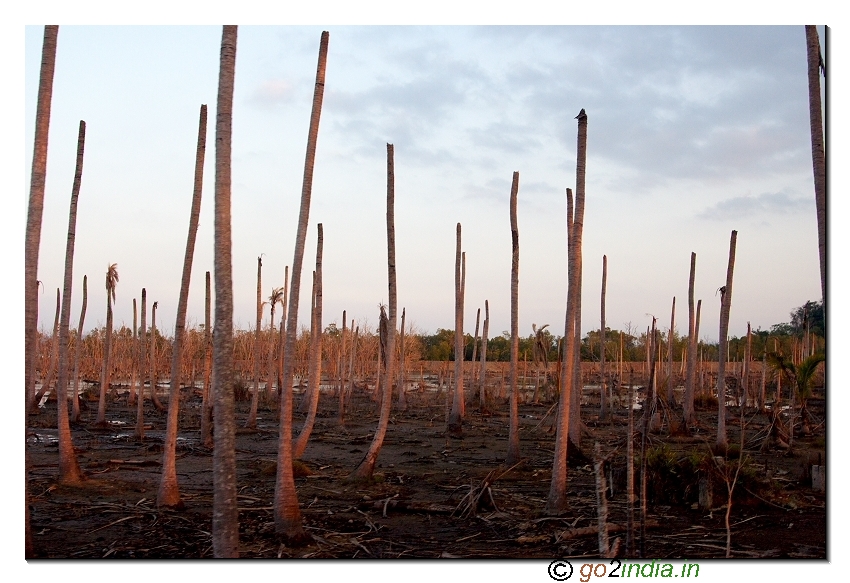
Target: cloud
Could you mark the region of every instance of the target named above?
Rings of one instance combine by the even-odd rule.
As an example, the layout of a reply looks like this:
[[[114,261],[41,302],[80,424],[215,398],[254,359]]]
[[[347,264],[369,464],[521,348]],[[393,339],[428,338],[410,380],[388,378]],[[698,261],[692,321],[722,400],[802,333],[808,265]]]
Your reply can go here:
[[[756,196],[742,196],[724,200],[698,213],[697,218],[709,220],[725,220],[733,218],[760,217],[762,218],[766,215],[779,215],[811,210],[814,205],[813,199],[805,198],[792,198],[787,192],[779,192],[775,193],[766,193]]]
[[[292,84],[286,80],[280,79],[272,79],[264,82],[254,90],[249,99],[250,103],[264,109],[269,109],[278,107],[291,101],[294,93]]]

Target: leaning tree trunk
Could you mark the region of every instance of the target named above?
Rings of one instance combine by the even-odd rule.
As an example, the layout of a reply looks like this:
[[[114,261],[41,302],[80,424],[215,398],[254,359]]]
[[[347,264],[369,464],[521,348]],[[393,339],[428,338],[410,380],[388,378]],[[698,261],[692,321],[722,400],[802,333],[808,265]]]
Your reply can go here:
[[[825,80],[825,68],[822,57],[817,29],[816,25],[805,25],[806,36],[809,98],[809,111],[815,193],[818,228],[818,237],[821,281],[824,304],[824,312],[826,312],[826,218],[826,166],[821,99],[819,67],[824,67],[824,82]]]
[[[261,325],[263,306],[261,293],[262,271],[262,260],[260,255],[257,259],[257,278],[256,301],[256,320],[253,349],[253,361],[254,389],[249,414],[244,427],[255,429],[259,398],[260,376],[260,351]]]
[[[316,267],[314,274],[314,285],[310,345],[310,351],[308,369],[308,389],[307,394],[310,398],[309,407],[301,432],[293,444],[293,459],[300,459],[305,450],[315,422],[321,389],[322,357],[322,266],[323,244],[323,228],[322,223],[318,223]]]
[[[465,401],[464,397],[463,374],[464,347],[463,336],[462,264],[461,237],[461,223],[457,223],[456,230],[455,294],[455,316],[454,349],[455,372],[453,400],[447,426],[447,432],[452,435],[458,436],[462,435],[462,425]]]
[[[725,395],[726,391],[725,378],[726,361],[728,345],[728,328],[731,304],[733,276],[736,247],[737,231],[733,230],[731,233],[728,264],[727,268],[726,285],[721,290],[721,302],[719,332],[718,376],[717,385],[718,417],[716,447],[725,450],[727,443],[725,416],[726,412]]]
[[[389,310],[387,326],[386,359],[381,375],[381,385],[383,389],[383,396],[378,426],[369,449],[364,458],[349,478],[360,481],[371,480],[376,462],[379,454],[387,431],[391,409],[395,360],[397,303],[396,264],[394,220],[394,149],[392,144],[387,144],[387,203],[386,216],[388,267],[388,296]]]
[[[487,410],[486,383],[486,366],[487,350],[489,327],[489,307],[488,300],[485,300],[485,317],[482,332],[480,360],[480,368],[478,381],[479,385],[479,392],[480,410],[483,412]]]
[[[140,305],[141,313],[139,339],[137,347],[138,359],[138,364],[140,372],[140,388],[137,403],[137,417],[135,431],[135,437],[140,441],[144,440],[144,391],[145,375],[147,370],[146,363],[147,346],[146,307],[146,288],[142,288]]]
[[[520,461],[518,414],[518,401],[517,372],[519,345],[518,322],[519,259],[519,241],[517,211],[519,172],[513,172],[509,208],[512,245],[511,280],[511,330],[509,387],[510,395],[508,450],[505,465],[512,466]]]
[[[38,296],[38,285],[37,276],[46,174],[49,126],[58,29],[57,25],[47,25],[44,31],[37,106],[29,202],[27,217],[25,253],[25,430],[28,410],[35,393],[35,380],[34,376],[37,344]],[[34,553],[30,525],[30,516],[27,493],[26,495],[25,554],[26,558],[32,557]]]
[[[194,185],[187,241],[184,259],[172,350],[172,356],[170,380],[170,391],[165,438],[163,448],[163,464],[160,484],[157,497],[157,507],[177,507],[182,506],[176,472],[176,445],[179,417],[180,385],[180,377],[182,350],[191,273],[200,212],[206,139],[207,106],[203,103],[200,107],[194,178]]]
[[[329,34],[324,30],[321,37],[304,169],[298,224],[292,269],[291,291],[287,319],[284,355],[279,441],[274,501],[274,519],[276,532],[292,542],[305,541],[307,536],[303,528],[292,469],[292,389],[293,369],[297,331],[297,316],[300,294],[300,284],[305,243],[308,224],[316,146],[323,96]]]
[[[75,351],[75,357],[73,379],[72,404],[72,411],[71,422],[79,422],[80,418],[79,391],[79,380],[80,359],[83,348],[83,329],[87,305],[87,276],[84,274],[83,283],[83,291],[81,311],[77,332],[77,339]]]
[[[220,68],[217,101],[215,168],[214,257],[215,275],[215,332],[213,340],[213,394],[215,429],[214,433],[212,538],[214,556],[221,558],[238,558],[238,519],[236,475],[233,367],[233,292],[231,226],[231,159],[232,113],[237,37],[237,26],[223,26],[220,54]]]
[[[79,126],[75,175],[72,190],[66,246],[62,304],[59,332],[59,359],[58,378],[56,390],[57,402],[59,465],[59,481],[63,483],[79,483],[83,478],[74,448],[69,424],[67,391],[68,383],[68,350],[74,251],[78,199],[82,176],[86,123],[81,120]]]
[[[683,420],[686,427],[692,426],[694,421],[694,394],[696,375],[697,349],[697,337],[695,325],[694,289],[695,281],[696,253],[692,251],[691,256],[688,297],[689,313],[689,325],[687,367],[685,389],[683,404]]]
[[[577,117],[578,121],[575,212],[573,221],[576,243],[574,260],[577,280],[576,288],[574,333],[576,337],[574,350],[572,356],[575,362],[573,372],[575,379],[573,384],[571,396],[572,400],[570,428],[570,439],[579,447],[583,425],[580,416],[580,406],[582,390],[581,349],[582,263],[582,244],[583,220],[585,205],[586,148],[587,136],[587,116],[583,108]]]

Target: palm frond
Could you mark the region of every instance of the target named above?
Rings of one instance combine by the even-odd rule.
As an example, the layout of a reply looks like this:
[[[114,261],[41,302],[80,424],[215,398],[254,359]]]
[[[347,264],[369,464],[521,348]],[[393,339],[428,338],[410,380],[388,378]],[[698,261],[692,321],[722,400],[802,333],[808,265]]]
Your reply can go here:
[[[115,301],[116,295],[115,289],[119,280],[119,276],[117,270],[117,263],[109,264],[106,274],[105,285],[108,295],[111,295],[113,301]]]

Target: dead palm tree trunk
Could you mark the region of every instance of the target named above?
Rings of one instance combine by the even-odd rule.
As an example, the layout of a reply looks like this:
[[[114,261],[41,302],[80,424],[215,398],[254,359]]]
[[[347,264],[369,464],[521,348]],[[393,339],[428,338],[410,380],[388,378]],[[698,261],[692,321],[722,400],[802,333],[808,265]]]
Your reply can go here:
[[[106,394],[109,388],[111,372],[111,365],[110,358],[113,318],[112,302],[115,300],[115,288],[118,281],[117,264],[111,264],[108,269],[106,275],[105,286],[107,293],[107,306],[106,329],[104,339],[100,394],[96,421],[96,425],[105,426]]]
[[[237,26],[223,26],[220,54],[220,68],[217,101],[215,168],[214,256],[216,305],[215,310],[213,394],[215,429],[214,433],[212,538],[214,556],[218,558],[238,558],[238,519],[236,477],[233,369],[233,296],[231,230],[231,153],[233,97],[237,40]]]
[[[176,445],[179,417],[180,385],[180,377],[182,350],[192,266],[200,212],[206,139],[207,106],[203,103],[200,107],[194,178],[194,185],[187,242],[185,251],[172,350],[172,356],[170,380],[170,392],[167,417],[166,431],[163,449],[163,461],[161,479],[157,497],[157,507],[177,507],[182,506],[176,472]]]
[[[81,311],[77,332],[77,340],[75,354],[72,399],[72,411],[71,422],[79,422],[80,417],[79,392],[80,359],[83,348],[83,329],[87,305],[87,276],[84,274],[83,283],[83,291]]]
[[[76,165],[69,212],[68,234],[66,243],[62,306],[59,331],[59,359],[58,378],[56,390],[57,404],[59,464],[59,481],[63,483],[79,483],[83,478],[74,449],[69,425],[67,392],[68,382],[68,350],[74,251],[78,198],[81,184],[85,139],[85,122],[81,120],[79,126]]]
[[[277,370],[276,346],[275,335],[276,330],[274,320],[277,304],[279,304],[283,295],[283,288],[273,288],[271,294],[268,299],[270,306],[270,325],[268,355],[268,369],[264,397],[267,405],[273,397],[274,393],[274,383]]]
[[[139,342],[137,346],[138,356],[138,364],[140,372],[140,388],[137,403],[137,417],[135,431],[135,436],[140,441],[144,439],[144,385],[146,368],[147,338],[146,315],[146,289],[142,287],[141,294],[141,312]]]
[[[456,254],[455,277],[455,327],[454,340],[455,380],[452,406],[447,425],[447,432],[452,435],[458,436],[462,435],[462,427],[464,403],[464,394],[462,369],[464,356],[463,343],[463,316],[462,293],[462,264],[461,237],[461,223],[457,223],[456,230]]]
[[[376,462],[388,427],[391,408],[395,360],[397,303],[396,265],[394,219],[394,149],[392,144],[387,144],[387,204],[386,215],[388,266],[388,298],[389,308],[384,368],[381,372],[381,385],[383,389],[383,395],[378,426],[369,449],[360,464],[348,478],[359,481],[371,480]],[[462,389],[462,380],[458,386]]]
[[[725,379],[726,356],[728,348],[728,328],[731,304],[733,276],[736,247],[737,231],[733,230],[731,233],[729,255],[727,270],[726,284],[721,290],[721,303],[719,333],[718,377],[717,384],[718,414],[717,436],[716,443],[717,448],[725,450],[727,443],[725,417],[726,410],[725,397],[726,390]]]
[[[486,367],[487,350],[489,327],[489,307],[488,300],[485,300],[485,317],[482,332],[480,360],[480,369],[478,381],[480,387],[479,390],[480,410],[483,411],[487,410],[486,382]]]
[[[752,338],[750,322],[748,322],[747,335],[747,343],[743,366],[742,380],[743,400],[741,408],[741,413],[743,416],[747,400],[750,394],[750,365],[752,345]]]
[[[282,393],[283,365],[286,336],[285,338],[287,315],[288,296],[289,284],[289,266],[286,266],[283,290],[283,298],[281,304],[281,318],[279,326],[279,334],[277,356],[277,368],[278,386],[276,395],[279,398]]]
[[[47,25],[44,30],[42,53],[36,113],[36,118],[29,201],[27,217],[25,252],[25,384],[27,411],[35,396],[35,366],[37,345],[38,293],[38,284],[37,277],[46,175],[49,128],[58,31],[58,25]]]
[[[675,331],[675,309],[676,299],[674,295],[672,303],[671,322],[668,334],[667,374],[667,384],[666,397],[668,405],[672,410],[674,403],[673,370],[673,360]]]
[[[603,267],[601,297],[601,315],[600,338],[600,375],[601,379],[600,386],[600,421],[605,422],[608,417],[608,413],[606,405],[606,372],[605,349],[606,330],[605,307],[605,301],[607,285],[607,256],[603,254]]]
[[[475,362],[477,361],[478,345],[478,338],[481,310],[479,307],[477,310],[475,327],[473,339],[473,348],[471,360],[472,366],[470,376],[470,387],[472,391],[470,398],[474,398],[474,391],[476,384],[475,373],[476,375]]]
[[[508,449],[505,465],[512,466],[520,461],[518,414],[518,399],[517,374],[519,344],[518,325],[519,252],[519,236],[518,231],[517,208],[519,173],[515,171],[513,175],[509,206],[512,243],[511,292],[511,326],[510,371],[509,375],[510,399]]]
[[[696,252],[691,252],[691,259],[688,297],[689,313],[689,328],[688,343],[687,366],[685,390],[683,406],[683,420],[686,427],[693,425],[694,419],[694,412],[693,408],[696,373],[697,351],[697,336],[695,326],[694,288],[695,282]]]
[[[293,446],[293,459],[300,459],[305,450],[315,422],[321,388],[322,356],[322,265],[323,243],[323,228],[322,223],[318,223],[316,266],[314,274],[314,286],[311,325],[310,352],[308,368],[308,387],[307,394],[310,398],[308,411],[301,431]]]
[[[578,446],[580,442],[583,424],[580,415],[580,407],[582,391],[582,376],[580,352],[581,342],[581,334],[582,244],[583,220],[585,204],[586,151],[587,135],[587,116],[583,108],[576,118],[578,122],[575,213],[573,219],[573,229],[575,233],[576,244],[574,261],[577,278],[575,304],[575,317],[574,333],[576,337],[575,346],[572,356],[575,362],[573,372],[575,379],[573,385],[570,430],[570,439]]]
[[[210,273],[208,270],[205,275],[205,314],[203,360],[204,364],[204,383],[202,397],[200,432],[200,441],[205,447],[209,448],[213,447],[212,423],[212,403],[210,398],[211,354],[212,341],[211,328],[211,284]]]
[[[260,255],[257,259],[257,279],[256,302],[256,320],[253,350],[253,358],[254,388],[249,415],[244,427],[256,429],[256,419],[259,400],[260,372],[260,344],[261,324],[263,309],[263,304],[261,295],[262,275],[262,260]]]
[[[274,520],[277,533],[294,542],[305,540],[307,536],[303,529],[292,470],[292,384],[297,328],[297,316],[300,293],[300,284],[306,234],[308,223],[316,145],[323,97],[329,35],[325,30],[321,37],[306,155],[291,282],[291,292],[287,318],[283,373],[283,387],[280,414],[280,425],[274,505]]]
[[[46,174],[49,126],[58,29],[57,25],[47,25],[44,32],[37,105],[33,155],[25,241],[25,420],[35,393],[35,367],[37,343],[38,297],[38,265]],[[28,494],[24,494],[27,503],[25,537],[25,555],[28,559],[33,556],[33,542],[30,529],[30,515],[28,503]]]
[[[131,347],[130,352],[130,372],[131,376],[128,397],[128,411],[132,412],[132,408],[135,403],[136,399],[137,367],[136,356],[137,328],[138,318],[136,298],[133,298],[133,322]]]
[[[805,25],[806,36],[808,75],[810,127],[818,230],[819,253],[822,290],[825,312],[826,308],[825,282],[826,272],[826,165],[821,102],[820,77],[819,69],[823,70],[825,79],[825,68],[822,57],[817,29],[816,25]]]

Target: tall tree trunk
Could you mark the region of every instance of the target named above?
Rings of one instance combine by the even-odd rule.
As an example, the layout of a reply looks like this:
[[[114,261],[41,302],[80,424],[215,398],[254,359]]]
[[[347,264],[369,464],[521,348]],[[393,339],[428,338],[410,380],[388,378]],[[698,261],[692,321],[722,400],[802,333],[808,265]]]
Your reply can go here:
[[[231,220],[231,151],[233,98],[237,41],[237,26],[223,26],[220,54],[220,67],[217,101],[215,168],[214,257],[215,275],[215,331],[213,341],[213,394],[215,429],[214,433],[212,538],[214,556],[218,558],[235,558],[239,556],[237,495],[236,480],[234,397],[233,374],[233,298]]]
[[[455,319],[454,342],[454,356],[455,366],[453,400],[447,426],[448,433],[457,436],[462,435],[462,426],[464,405],[463,368],[464,353],[463,330],[462,268],[461,233],[461,223],[457,223],[456,230],[455,296]]]
[[[822,295],[824,302],[824,310],[826,314],[826,212],[826,164],[821,101],[820,78],[819,68],[824,66],[824,79],[825,83],[825,68],[822,57],[817,29],[816,25],[805,25],[806,36],[809,97],[809,111],[815,193],[818,228],[818,238]]]
[[[675,327],[675,311],[676,299],[674,295],[672,303],[671,318],[670,328],[668,334],[667,374],[667,384],[666,397],[668,405],[672,410],[674,403],[673,370],[673,357],[674,349]]]
[[[634,409],[633,375],[634,369],[630,365],[629,372],[628,401],[627,449],[626,455],[627,473],[627,523],[626,546],[626,557],[631,557],[634,553],[634,504],[635,500],[634,487]]]
[[[608,413],[606,403],[606,369],[605,352],[606,330],[605,305],[607,282],[607,256],[603,254],[603,268],[601,294],[601,316],[600,339],[600,421],[605,422],[608,418]]]
[[[282,313],[279,328],[279,333],[277,357],[277,367],[278,384],[277,393],[279,406],[279,398],[282,393],[283,388],[282,384],[283,380],[283,365],[286,339],[285,335],[286,329],[287,313],[289,286],[289,266],[286,266],[283,290],[283,298],[281,306]],[[290,386],[287,390],[291,390]]]
[[[87,305],[87,276],[84,274],[83,283],[83,291],[81,311],[77,332],[77,340],[75,352],[75,357],[73,379],[72,406],[72,413],[71,422],[79,422],[80,418],[79,392],[80,362],[82,352],[84,347],[83,342],[83,329]]]
[[[657,413],[657,396],[655,392],[656,384],[656,349],[657,341],[656,318],[652,317],[651,329],[650,352],[650,361],[648,383],[651,390],[651,397],[644,401],[642,421],[641,449],[640,453],[641,465],[640,504],[641,511],[640,518],[640,556],[642,559],[645,555],[647,505],[648,500],[647,493],[648,478],[647,471],[647,465],[646,446],[648,435]]]
[[[156,310],[158,306],[158,302],[153,302],[151,311],[150,344],[150,377],[151,399],[156,409],[161,412],[166,410],[159,400],[157,392],[158,386],[157,340],[156,319]]]
[[[25,241],[25,422],[26,434],[26,416],[35,393],[35,380],[34,376],[38,335],[37,331],[38,309],[38,265],[46,174],[49,126],[58,29],[57,25],[47,25],[44,32],[37,105],[33,155]],[[29,558],[34,556],[33,541],[30,529],[30,516],[25,472],[25,497],[26,507],[25,540],[25,557]]]
[[[473,348],[471,360],[472,365],[470,375],[470,386],[472,393],[469,398],[474,398],[474,391],[476,384],[476,371],[475,362],[477,361],[478,347],[478,340],[481,309],[478,308],[476,316],[476,320],[473,341]]]
[[[376,462],[386,434],[390,416],[395,362],[396,324],[397,311],[396,257],[395,250],[394,209],[394,149],[392,144],[387,144],[387,206],[386,215],[388,266],[388,292],[389,312],[387,326],[386,357],[385,364],[381,374],[381,385],[383,389],[383,396],[378,426],[369,449],[359,465],[349,477],[354,480],[371,480]]]
[[[293,445],[293,459],[300,459],[305,450],[315,422],[321,388],[322,356],[322,265],[323,243],[323,228],[322,223],[318,223],[316,266],[314,274],[314,286],[311,325],[310,351],[308,369],[308,387],[307,394],[310,398],[309,407],[301,432]]]
[[[198,133],[194,174],[194,184],[187,241],[184,259],[172,350],[172,357],[170,379],[170,392],[168,408],[166,430],[163,449],[163,461],[161,479],[157,497],[157,507],[177,507],[182,506],[176,472],[176,443],[178,430],[179,414],[181,364],[189,290],[195,245],[200,213],[206,140],[207,106],[203,103],[200,107]]]
[[[572,355],[575,362],[573,372],[575,378],[573,385],[570,430],[570,439],[579,446],[583,426],[580,415],[580,406],[582,390],[582,376],[580,350],[581,345],[582,265],[582,244],[583,220],[585,204],[586,152],[587,132],[587,116],[583,108],[576,117],[578,121],[575,213],[573,219],[573,229],[575,233],[576,244],[574,257],[576,276],[575,317],[574,333],[576,337],[574,351]]]
[[[717,393],[718,407],[718,417],[716,445],[718,449],[726,450],[727,442],[725,416],[726,412],[725,395],[726,391],[725,374],[728,345],[728,328],[731,304],[733,276],[736,247],[737,231],[733,230],[731,233],[728,264],[727,268],[726,285],[721,290],[721,302],[719,332],[719,343]]]
[[[212,419],[213,404],[210,393],[212,346],[211,321],[211,286],[210,271],[205,272],[205,313],[203,358],[204,366],[204,382],[202,398],[200,429],[200,442],[207,448],[213,448]]]
[[[505,465],[512,466],[520,461],[518,414],[518,402],[517,371],[519,344],[518,323],[519,260],[519,239],[517,213],[517,207],[519,176],[519,172],[513,172],[509,209],[512,244],[511,281],[511,333],[509,386],[510,392],[509,396],[510,400],[508,448]]]
[[[262,260],[260,255],[257,259],[257,278],[256,301],[256,320],[253,349],[253,365],[254,387],[249,414],[245,424],[246,428],[256,429],[256,419],[259,400],[260,372],[260,344],[261,326],[263,307],[261,292],[262,282]]]
[[[112,301],[115,299],[115,285],[118,280],[117,271],[115,271],[117,264],[111,264],[108,269],[106,275],[107,307],[106,326],[103,349],[103,356],[100,393],[96,425],[105,426],[106,395],[110,385],[111,369],[111,364],[110,360],[113,319]]]
[[[479,391],[480,409],[482,412],[487,410],[486,381],[486,370],[487,348],[489,328],[489,307],[488,300],[485,300],[485,317],[482,332],[480,360],[480,368],[478,381],[479,383]]]
[[[137,346],[138,362],[140,373],[140,388],[137,403],[137,415],[135,431],[135,437],[140,441],[144,440],[144,391],[145,374],[147,370],[146,361],[147,348],[146,295],[146,289],[142,287],[141,294],[141,312],[139,342]]]
[[[345,359],[346,353],[347,327],[346,310],[343,310],[343,325],[341,339],[341,345],[337,363],[339,390],[338,397],[339,401],[338,412],[338,421],[341,426],[344,418],[345,379],[345,370],[346,363]]]
[[[697,337],[695,323],[694,289],[695,283],[696,253],[692,251],[691,256],[688,297],[689,313],[689,324],[687,366],[685,389],[683,407],[683,420],[686,427],[692,426],[694,422],[694,395],[696,375],[697,349]]]
[[[63,483],[79,483],[83,478],[74,449],[69,425],[67,392],[68,382],[68,351],[74,252],[78,199],[82,177],[86,123],[81,120],[79,126],[76,167],[71,197],[65,259],[64,276],[59,334],[59,359],[58,378],[56,390],[57,404],[59,464],[59,481]]]
[[[277,533],[294,542],[306,540],[307,536],[303,529],[292,468],[292,385],[300,286],[304,249],[308,224],[316,146],[323,97],[329,35],[325,30],[321,37],[311,116],[302,185],[302,190],[292,272],[291,289],[287,318],[283,373],[283,387],[280,411],[280,427],[274,505],[274,520]]]
[[[752,344],[752,338],[750,322],[747,322],[747,344],[745,354],[745,359],[743,365],[743,374],[742,372],[743,380],[742,386],[743,394],[743,399],[741,407],[741,413],[743,416],[747,400],[750,394],[750,389],[749,391],[750,384],[749,380],[750,376],[750,367]]]

